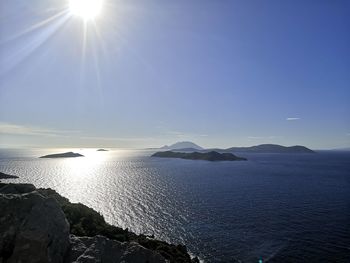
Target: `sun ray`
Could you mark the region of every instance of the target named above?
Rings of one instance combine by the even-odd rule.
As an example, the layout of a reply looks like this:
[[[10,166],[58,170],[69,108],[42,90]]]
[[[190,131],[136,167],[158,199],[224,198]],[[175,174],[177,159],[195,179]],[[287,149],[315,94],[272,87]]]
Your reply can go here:
[[[44,27],[50,23],[54,22],[54,21],[59,19],[63,16],[67,16],[65,17],[68,18],[67,14],[67,10],[65,9],[54,15],[46,19],[31,26],[23,31],[16,34],[6,39],[2,40],[2,41],[0,44],[1,45],[6,43],[7,42],[13,41],[28,34],[32,32],[40,29]]]
[[[63,25],[69,20],[69,16],[66,12],[66,15],[54,17],[57,19],[50,20],[50,24],[46,23],[40,27],[40,32],[39,32],[32,36],[28,37],[28,41],[25,42],[25,45],[19,46],[21,47],[15,46],[11,47],[9,54],[6,54],[3,59],[4,63],[3,64],[7,67],[3,67],[0,75],[10,71],[25,60],[32,54],[46,43],[49,39],[53,37],[56,32],[63,27]],[[6,44],[9,45],[9,43]]]

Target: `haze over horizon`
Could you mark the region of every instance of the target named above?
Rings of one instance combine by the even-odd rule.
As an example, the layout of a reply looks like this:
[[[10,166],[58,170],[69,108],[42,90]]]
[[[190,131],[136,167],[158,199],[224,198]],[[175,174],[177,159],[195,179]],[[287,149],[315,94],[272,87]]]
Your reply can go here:
[[[178,141],[192,141],[206,148],[216,147],[247,146],[268,143],[287,145],[303,145],[313,149],[350,148],[350,26],[350,1],[235,1],[167,1],[105,0],[100,16],[92,21],[84,21],[68,12],[68,1],[56,0],[43,0],[27,1],[13,0],[0,3],[0,147],[109,147],[135,148],[158,147]]]

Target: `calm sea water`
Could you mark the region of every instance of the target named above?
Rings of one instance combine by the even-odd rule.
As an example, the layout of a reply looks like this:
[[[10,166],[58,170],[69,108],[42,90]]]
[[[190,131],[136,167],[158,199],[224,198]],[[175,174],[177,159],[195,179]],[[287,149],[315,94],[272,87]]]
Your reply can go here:
[[[87,156],[83,158],[61,159],[42,159],[36,158],[44,154],[62,152],[68,149],[39,150],[0,150],[0,171],[11,174],[18,175],[19,179],[6,181],[32,183],[38,187],[51,187],[74,202],[81,202],[100,212],[109,223],[140,233],[154,234],[158,238],[169,242],[186,244],[191,253],[199,256],[204,262],[258,262],[260,258],[265,262],[350,262],[350,153],[330,152],[319,152],[315,154],[240,154],[250,160],[246,162],[214,162],[151,158],[149,151],[114,150],[107,152],[98,152],[94,149],[73,149]]]

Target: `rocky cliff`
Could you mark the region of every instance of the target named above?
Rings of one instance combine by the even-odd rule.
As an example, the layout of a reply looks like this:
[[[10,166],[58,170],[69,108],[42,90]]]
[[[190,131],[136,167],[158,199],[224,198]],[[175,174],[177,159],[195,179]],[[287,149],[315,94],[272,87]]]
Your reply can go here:
[[[112,263],[117,262],[143,263],[188,262],[198,262],[198,259],[191,259],[187,252],[186,247],[181,245],[174,245],[142,235],[137,235],[127,230],[112,226],[106,223],[101,215],[92,209],[80,204],[74,204],[51,189],[36,189],[32,184],[0,184],[0,263],[4,262],[39,262],[66,263],[75,262],[79,263],[96,262]]]

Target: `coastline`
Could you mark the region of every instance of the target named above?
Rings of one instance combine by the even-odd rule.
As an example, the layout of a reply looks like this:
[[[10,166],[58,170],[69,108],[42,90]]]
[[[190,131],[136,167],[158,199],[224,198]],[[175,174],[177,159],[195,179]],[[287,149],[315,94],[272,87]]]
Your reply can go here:
[[[115,246],[122,244],[129,249],[136,247],[138,252],[128,252],[142,259],[150,262],[173,262],[196,263],[201,262],[195,257],[191,257],[184,245],[176,245],[165,242],[143,234],[138,235],[128,230],[113,226],[105,222],[104,217],[94,210],[80,203],[72,203],[66,198],[58,194],[55,190],[48,188],[37,188],[31,184],[26,184],[4,183],[3,180],[0,184],[0,205],[2,208],[0,212],[1,218],[6,216],[6,210],[11,209],[6,202],[10,199],[20,196],[21,197],[15,205],[15,207],[20,207],[26,203],[25,199],[29,196],[35,195],[36,200],[40,195],[40,200],[44,200],[43,202],[55,202],[56,208],[49,212],[49,217],[56,214],[63,214],[67,223],[64,227],[69,229],[69,237],[65,237],[68,241],[67,250],[64,254],[71,254],[76,248],[78,242],[81,246],[82,242],[88,244],[92,242],[99,242],[102,244],[107,244]],[[5,229],[0,228],[3,239],[0,243],[8,245],[2,247],[9,247],[13,249],[4,253],[17,259],[22,256],[18,251],[18,243],[7,236],[15,234],[11,232],[7,229],[18,229],[14,236],[20,236],[23,231],[16,226],[12,226]],[[34,232],[31,239],[26,239],[27,247],[39,241],[36,239],[43,234],[39,232]],[[13,213],[14,218],[6,223],[18,222],[22,220],[20,215]],[[44,212],[40,210],[35,216],[40,218]],[[96,255],[107,249],[105,247],[100,251],[95,251]],[[48,235],[55,237],[56,234],[49,231]],[[67,258],[63,258],[65,262],[74,262]],[[112,255],[116,251],[108,251]],[[64,229],[60,229],[60,232],[64,231]],[[26,214],[24,217],[31,216]],[[129,263],[134,261],[125,261]],[[147,257],[143,254],[147,253]]]

